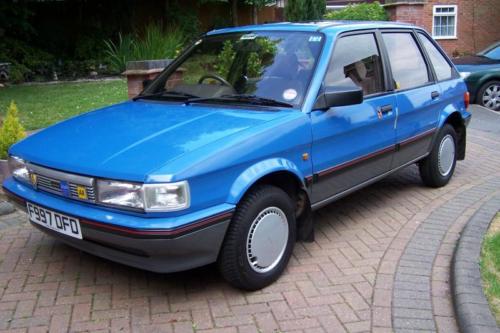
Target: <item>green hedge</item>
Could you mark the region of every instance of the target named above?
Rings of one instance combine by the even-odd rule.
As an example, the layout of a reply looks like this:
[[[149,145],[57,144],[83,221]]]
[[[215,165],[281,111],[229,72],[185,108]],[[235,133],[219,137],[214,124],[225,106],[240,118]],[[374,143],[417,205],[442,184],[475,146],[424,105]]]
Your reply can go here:
[[[337,20],[351,20],[374,21],[386,21],[389,17],[382,5],[377,1],[373,3],[364,3],[360,4],[350,5],[343,9],[334,11],[329,11],[325,16],[326,19]]]

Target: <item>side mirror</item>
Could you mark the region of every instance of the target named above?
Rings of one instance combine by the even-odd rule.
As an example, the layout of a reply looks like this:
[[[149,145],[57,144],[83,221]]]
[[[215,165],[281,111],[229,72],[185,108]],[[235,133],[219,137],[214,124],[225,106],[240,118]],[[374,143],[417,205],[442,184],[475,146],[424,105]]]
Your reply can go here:
[[[145,79],[145,81],[144,79],[142,83],[143,85],[143,89],[147,88],[152,82],[154,80],[149,79]]]
[[[319,94],[313,107],[313,109],[318,110],[325,110],[333,107],[353,105],[360,104],[363,102],[363,90],[359,87],[327,87]]]

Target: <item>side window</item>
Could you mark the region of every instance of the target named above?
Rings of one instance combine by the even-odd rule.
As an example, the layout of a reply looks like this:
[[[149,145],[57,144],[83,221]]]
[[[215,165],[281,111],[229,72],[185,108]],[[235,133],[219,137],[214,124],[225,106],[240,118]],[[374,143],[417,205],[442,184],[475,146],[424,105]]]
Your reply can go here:
[[[383,74],[380,54],[376,42],[374,35],[371,33],[342,37],[337,41],[324,82],[324,86],[358,86],[362,88],[364,95],[368,95],[384,91]]]
[[[430,81],[426,64],[416,42],[411,33],[400,32],[396,33],[383,33],[383,37],[387,50],[391,66],[393,78],[397,89],[406,89],[421,86],[429,82]]]
[[[440,81],[449,79],[452,77],[453,73],[452,67],[450,65],[441,53],[436,47],[429,39],[428,37],[421,33],[418,33],[420,39],[424,47],[425,48],[433,66],[438,80]]]

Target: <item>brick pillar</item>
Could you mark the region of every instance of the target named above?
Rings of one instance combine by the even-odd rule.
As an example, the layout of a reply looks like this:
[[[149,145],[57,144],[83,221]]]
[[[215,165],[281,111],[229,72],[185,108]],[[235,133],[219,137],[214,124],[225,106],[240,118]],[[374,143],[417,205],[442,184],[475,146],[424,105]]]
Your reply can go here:
[[[409,2],[399,1],[401,2],[389,3],[384,6],[389,15],[389,20],[412,24],[426,28],[428,30],[430,30],[429,27],[425,26],[423,9],[424,9],[425,2]]]
[[[127,79],[128,93],[128,97],[132,98],[138,95],[143,89],[143,82],[146,80],[152,80],[156,78],[158,74],[162,72],[164,68],[170,64],[171,60],[167,59],[168,60],[157,60],[135,61],[128,62],[126,70],[123,74]]]

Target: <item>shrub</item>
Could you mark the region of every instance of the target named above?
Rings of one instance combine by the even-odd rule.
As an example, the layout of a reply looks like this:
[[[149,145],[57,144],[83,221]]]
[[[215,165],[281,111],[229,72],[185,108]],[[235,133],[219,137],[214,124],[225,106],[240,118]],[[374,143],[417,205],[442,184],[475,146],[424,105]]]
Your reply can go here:
[[[352,5],[348,5],[346,8],[340,10],[332,11],[328,12],[325,16],[326,19],[339,20],[353,20],[376,21],[383,21],[388,20],[388,16],[385,10],[377,0],[373,3],[364,3]]]
[[[117,44],[110,40],[105,40],[105,53],[112,69],[117,72],[123,72],[125,69],[127,61],[132,60],[133,56],[134,43],[135,43],[134,39],[129,35],[124,36],[119,32]]]
[[[8,149],[15,143],[22,139],[26,136],[24,129],[19,120],[18,115],[18,109],[13,100],[7,110],[7,112],[0,129],[0,158],[5,160],[8,156]]]
[[[50,78],[52,74],[54,58],[51,54],[31,46],[28,43],[10,38],[0,38],[0,57],[1,61],[5,61],[11,63],[11,81],[15,83],[19,83],[32,80],[35,77]]]
[[[13,83],[21,83],[25,81],[25,78],[29,77],[31,75],[31,71],[25,66],[21,64],[15,63],[13,63],[10,68],[9,75],[9,81]]]
[[[134,49],[133,55],[135,59],[133,60],[149,60],[174,58],[183,45],[185,40],[183,34],[180,29],[173,28],[165,29],[159,24],[154,24],[154,23],[147,26],[144,32],[133,45]]]
[[[185,37],[181,30],[175,28],[165,29],[159,24],[154,23],[147,26],[142,34],[125,35],[119,34],[118,43],[108,40],[104,41],[105,45],[105,51],[108,60],[112,68],[115,72],[124,72],[127,61],[142,60],[150,60],[174,58],[183,46],[185,42]]]

